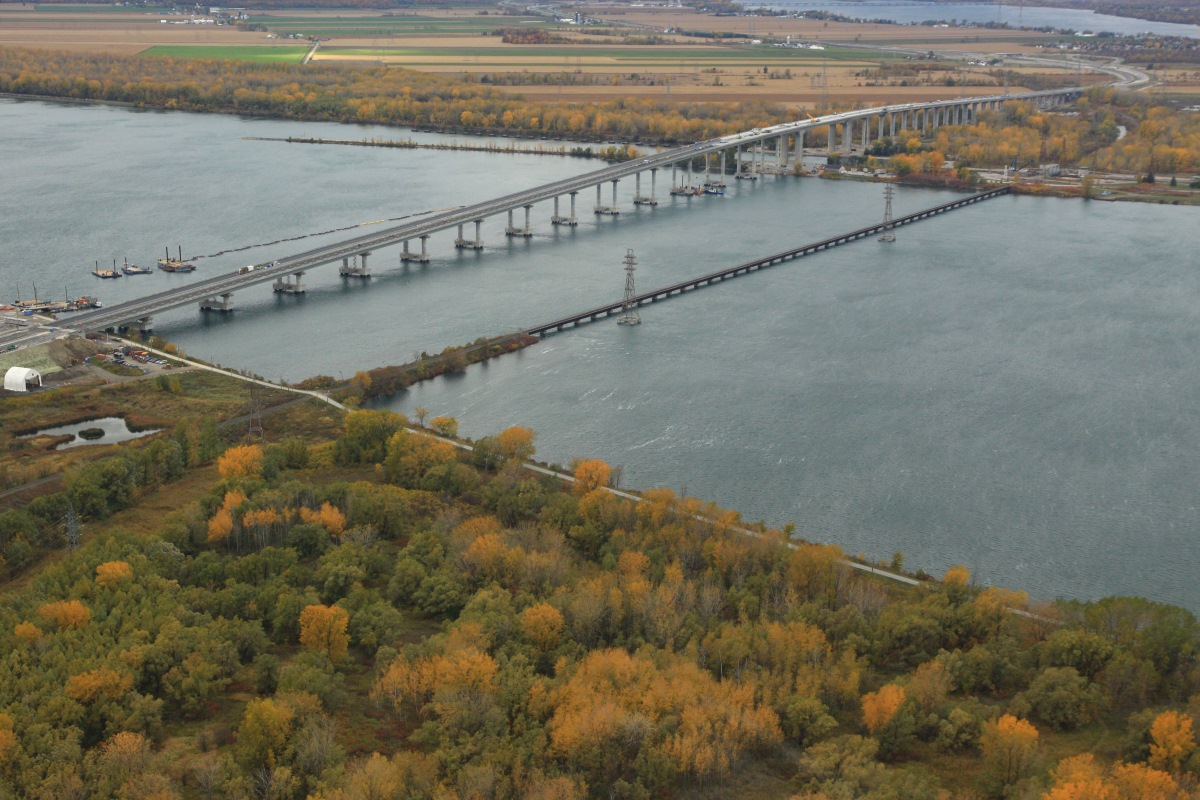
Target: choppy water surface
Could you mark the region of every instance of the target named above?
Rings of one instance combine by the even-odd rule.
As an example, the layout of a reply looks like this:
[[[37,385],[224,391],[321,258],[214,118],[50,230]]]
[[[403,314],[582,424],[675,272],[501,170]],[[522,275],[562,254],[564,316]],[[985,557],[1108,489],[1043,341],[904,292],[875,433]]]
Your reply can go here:
[[[1137,594],[1200,609],[1196,463],[1200,450],[1196,255],[1200,232],[1194,208],[1002,197],[900,230],[895,244],[863,241],[641,309],[644,324],[626,329],[609,320],[560,334],[522,352],[422,385],[386,403],[403,412],[420,405],[458,417],[467,436],[522,423],[538,429],[539,455],[553,461],[592,455],[623,466],[625,486],[672,485],[776,525],[795,520],[802,534],[882,559],[902,550],[909,565],[935,572],[962,561],[986,581],[1027,589],[1037,596]],[[558,158],[283,145],[244,141],[241,136],[374,136],[381,129],[0,102],[0,158],[8,191],[0,195],[0,291],[37,279],[40,291],[65,282],[114,302],[187,278],[160,274],[102,282],[78,275],[96,257],[152,261],[162,243],[184,242],[185,252],[203,252],[456,205],[582,171],[595,164]],[[345,374],[551,319],[621,296],[625,249],[636,250],[639,288],[651,288],[863,225],[883,213],[879,185],[786,178],[734,184],[725,198],[664,199],[657,209],[634,209],[624,180],[620,219],[597,219],[589,213],[595,196],[580,195],[580,227],[552,230],[549,205],[535,207],[535,238],[505,241],[502,218],[484,224],[485,252],[455,253],[449,232],[431,239],[432,264],[403,268],[394,249],[372,255],[376,277],[366,284],[340,280],[332,266],[309,272],[307,297],[276,297],[264,286],[237,295],[238,313],[224,317],[183,309],[159,318],[156,330],[201,357],[289,380],[316,373]],[[312,246],[310,240],[200,262],[203,273],[276,258]],[[950,193],[901,189],[896,214],[945,202]]]

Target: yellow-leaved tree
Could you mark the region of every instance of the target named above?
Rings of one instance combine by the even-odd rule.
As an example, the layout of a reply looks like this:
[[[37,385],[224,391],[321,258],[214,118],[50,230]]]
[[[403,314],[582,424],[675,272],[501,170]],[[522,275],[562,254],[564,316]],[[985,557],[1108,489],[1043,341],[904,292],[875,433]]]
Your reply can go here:
[[[1039,737],[1037,729],[1028,721],[1006,714],[995,721],[984,724],[980,742],[985,768],[997,784],[1002,788],[1015,784],[1029,773],[1034,763]]]
[[[1151,726],[1150,733],[1151,738],[1149,764],[1153,767],[1173,772],[1178,771],[1183,763],[1196,748],[1191,717],[1186,714],[1174,711],[1166,711],[1157,716]]]
[[[305,648],[314,651],[326,653],[332,661],[337,662],[347,654],[349,639],[347,631],[349,614],[339,606],[309,605],[300,614],[300,641]]]
[[[862,696],[861,702],[865,726],[872,735],[877,734],[886,727],[900,709],[906,698],[906,694],[903,688],[894,684],[887,684],[874,693],[869,693]]]
[[[111,561],[96,566],[96,584],[108,588],[112,588],[133,577],[133,570],[131,565],[123,561]]]
[[[229,449],[218,459],[218,470],[222,479],[244,478],[251,479],[260,477],[262,470],[263,452],[261,447],[257,445],[239,445]]]
[[[612,471],[607,463],[598,459],[581,460],[575,467],[574,474],[575,481],[573,490],[576,494],[585,495],[592,490],[608,486],[611,477]]]
[[[520,616],[520,624],[523,636],[536,647],[543,651],[549,651],[558,645],[565,624],[563,614],[555,607],[543,602],[531,606],[523,611]]]
[[[90,609],[78,600],[71,600],[67,601],[56,601],[44,604],[36,610],[37,616],[52,621],[59,629],[81,629],[87,626],[93,616]]]
[[[500,448],[505,457],[510,459],[527,460],[535,454],[536,449],[533,443],[537,433],[530,428],[519,426],[511,426],[498,434],[497,441]]]

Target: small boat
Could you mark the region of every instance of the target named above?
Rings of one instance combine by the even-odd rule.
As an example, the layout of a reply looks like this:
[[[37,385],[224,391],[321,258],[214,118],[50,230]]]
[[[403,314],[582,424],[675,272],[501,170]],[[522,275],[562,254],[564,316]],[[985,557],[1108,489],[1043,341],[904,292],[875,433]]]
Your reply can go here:
[[[121,269],[125,275],[150,274],[154,271],[151,268],[134,265],[130,265],[126,257],[124,264]]]
[[[112,279],[122,277],[121,272],[117,270],[115,258],[113,264],[113,269],[103,269],[99,268],[97,260],[95,268],[90,272],[97,277],[104,279]]]
[[[725,195],[725,189],[724,184],[710,183],[705,183],[703,190],[704,194],[711,195]]]
[[[169,255],[169,248],[166,248],[165,254],[165,258],[156,260],[160,270],[171,272],[190,272],[195,270],[194,264],[183,260],[181,246],[179,246],[179,257],[176,259],[171,259]]]

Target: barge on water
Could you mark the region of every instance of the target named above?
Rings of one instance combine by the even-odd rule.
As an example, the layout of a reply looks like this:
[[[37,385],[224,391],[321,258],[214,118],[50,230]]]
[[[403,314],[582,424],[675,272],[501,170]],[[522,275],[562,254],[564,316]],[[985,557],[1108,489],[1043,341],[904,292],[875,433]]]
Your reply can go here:
[[[180,245],[177,259],[171,259],[169,253],[169,248],[165,248],[165,258],[157,260],[157,264],[160,270],[168,272],[190,272],[195,270],[195,265],[182,259],[182,250]]]
[[[91,271],[94,276],[103,279],[113,279],[122,277],[121,272],[117,270],[115,258],[113,264],[113,269],[101,269],[98,264],[98,260],[95,264],[95,268]]]
[[[126,257],[124,264],[121,269],[125,275],[151,274],[153,272],[152,268],[135,265],[130,265]]]

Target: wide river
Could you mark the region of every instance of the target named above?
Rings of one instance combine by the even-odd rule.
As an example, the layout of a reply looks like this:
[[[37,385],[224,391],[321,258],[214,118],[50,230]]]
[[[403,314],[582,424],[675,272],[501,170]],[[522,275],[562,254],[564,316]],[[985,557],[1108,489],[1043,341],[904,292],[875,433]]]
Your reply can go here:
[[[771,0],[766,7],[792,11],[820,10],[852,18],[892,21],[903,24],[917,24],[927,21],[942,20],[977,24],[1005,23],[1014,28],[1049,28],[1085,33],[1113,33],[1123,35],[1152,34],[1200,38],[1200,26],[1147,20],[1104,14],[1082,9],[1011,4],[956,2],[922,2],[918,0]]]
[[[981,581],[1026,589],[1037,597],[1136,594],[1200,610],[1200,522],[1197,505],[1200,314],[1200,229],[1195,208],[1006,197],[903,228],[892,245],[866,240],[641,309],[643,325],[619,328],[611,319],[553,336],[525,351],[419,386],[385,404],[406,413],[418,406],[457,417],[470,437],[522,423],[538,430],[539,457],[563,463],[576,456],[599,457],[623,467],[623,486],[669,486],[777,525],[795,521],[799,534],[884,560],[902,550],[908,566],[936,573],[957,562],[971,566]],[[299,145],[245,140],[246,136],[305,135],[350,138],[408,135],[394,130],[0,100],[0,292],[93,293],[110,303],[194,278],[160,273],[101,282],[87,274],[92,262],[124,258],[150,265],[166,244],[196,255],[459,205],[595,168],[597,163],[561,157]],[[453,251],[451,231],[431,238],[432,263],[402,267],[395,248],[373,254],[371,282],[340,280],[331,265],[307,274],[307,296],[277,297],[264,285],[238,294],[231,316],[181,309],[156,319],[156,331],[200,357],[278,378],[344,374],[531,325],[620,297],[626,248],[638,255],[638,288],[651,288],[861,226],[882,217],[880,185],[782,177],[731,185],[726,197],[669,198],[660,173],[660,207],[634,209],[631,181],[621,181],[622,216],[597,220],[590,212],[595,196],[581,193],[578,229],[552,229],[548,204],[536,206],[532,240],[505,240],[501,218],[485,223],[483,253]],[[199,276],[298,252],[343,233],[199,260]],[[950,192],[899,189],[896,214],[945,202]]]

